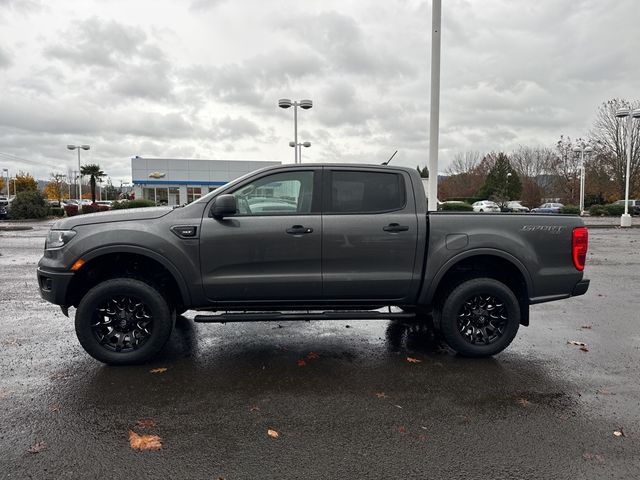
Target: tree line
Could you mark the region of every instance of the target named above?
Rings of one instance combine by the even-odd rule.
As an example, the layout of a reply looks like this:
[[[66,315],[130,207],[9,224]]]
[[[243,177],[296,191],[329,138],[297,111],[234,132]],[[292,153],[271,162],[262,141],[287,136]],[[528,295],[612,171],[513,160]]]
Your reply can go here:
[[[581,156],[574,151],[575,147],[583,148],[589,145],[593,150],[590,155],[585,155],[585,205],[609,203],[624,198],[625,187],[627,120],[616,118],[616,111],[621,108],[640,108],[640,102],[616,98],[604,102],[598,109],[593,126],[585,137],[574,140],[562,134],[554,146],[522,146],[511,152],[493,152],[485,154],[476,151],[457,154],[446,171],[446,178],[441,181],[438,188],[440,201],[454,198],[481,199],[491,198],[500,202],[507,200],[520,200],[528,206],[536,206],[545,201],[557,200],[563,204],[579,204]],[[630,198],[640,198],[640,121],[633,121],[631,134],[632,138],[630,172]]]

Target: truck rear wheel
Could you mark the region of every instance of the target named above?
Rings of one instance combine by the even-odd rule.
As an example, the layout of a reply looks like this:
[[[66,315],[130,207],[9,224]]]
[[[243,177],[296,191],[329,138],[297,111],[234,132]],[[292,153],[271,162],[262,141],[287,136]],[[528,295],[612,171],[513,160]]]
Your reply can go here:
[[[136,364],[146,362],[159,352],[168,340],[174,325],[174,315],[161,294],[154,288],[148,284],[132,278],[118,278],[105,281],[92,288],[81,300],[75,315],[75,327],[77,336],[85,351],[99,361],[113,365]]]
[[[461,355],[471,357],[485,357],[497,354],[506,348],[516,336],[520,322],[520,309],[517,299],[511,289],[501,282],[491,278],[475,278],[463,282],[451,290],[444,300],[441,311],[440,319],[440,330],[446,342]]]

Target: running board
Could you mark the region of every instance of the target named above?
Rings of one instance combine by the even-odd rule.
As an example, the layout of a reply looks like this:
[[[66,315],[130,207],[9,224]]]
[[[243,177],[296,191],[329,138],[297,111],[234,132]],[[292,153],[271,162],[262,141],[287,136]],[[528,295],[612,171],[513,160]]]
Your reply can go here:
[[[294,312],[290,313],[276,312],[252,312],[248,313],[244,312],[225,313],[208,315],[196,315],[193,321],[201,323],[253,322],[256,321],[297,321],[320,320],[379,320],[402,319],[415,319],[415,313],[383,312],[377,311],[345,311],[341,312],[331,311],[320,312],[316,311],[312,312]]]

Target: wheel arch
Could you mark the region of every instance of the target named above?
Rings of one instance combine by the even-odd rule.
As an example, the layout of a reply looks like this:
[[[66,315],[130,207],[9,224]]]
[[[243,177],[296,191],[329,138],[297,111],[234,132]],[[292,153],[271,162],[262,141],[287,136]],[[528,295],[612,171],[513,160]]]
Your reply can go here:
[[[83,254],[81,258],[85,262],[76,273],[68,288],[67,295],[68,305],[77,305],[82,297],[93,286],[103,280],[116,277],[115,267],[124,266],[130,269],[124,276],[138,277],[142,280],[151,280],[145,276],[148,274],[153,276],[152,282],[160,286],[175,304],[185,305],[189,304],[191,300],[188,288],[180,272],[175,265],[158,253],[143,247],[132,245],[111,245],[104,247],[100,247]]]
[[[421,294],[419,303],[423,305],[437,305],[441,297],[454,284],[468,278],[483,277],[493,278],[502,282],[513,290],[519,302],[521,311],[521,324],[527,326],[529,322],[529,294],[532,290],[532,280],[525,266],[515,257],[505,252],[492,249],[477,249],[462,253],[450,259],[439,269],[426,290]]]

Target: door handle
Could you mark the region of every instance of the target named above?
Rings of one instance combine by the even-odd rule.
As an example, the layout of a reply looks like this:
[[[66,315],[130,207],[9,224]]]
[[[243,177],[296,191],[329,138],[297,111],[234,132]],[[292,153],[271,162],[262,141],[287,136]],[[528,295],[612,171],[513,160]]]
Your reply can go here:
[[[397,223],[392,223],[387,226],[383,227],[383,230],[387,232],[391,232],[393,233],[397,232],[408,231],[410,227],[402,225],[401,225]]]
[[[287,234],[298,235],[308,234],[313,232],[313,228],[307,227],[305,227],[301,225],[295,225],[285,230]]]

